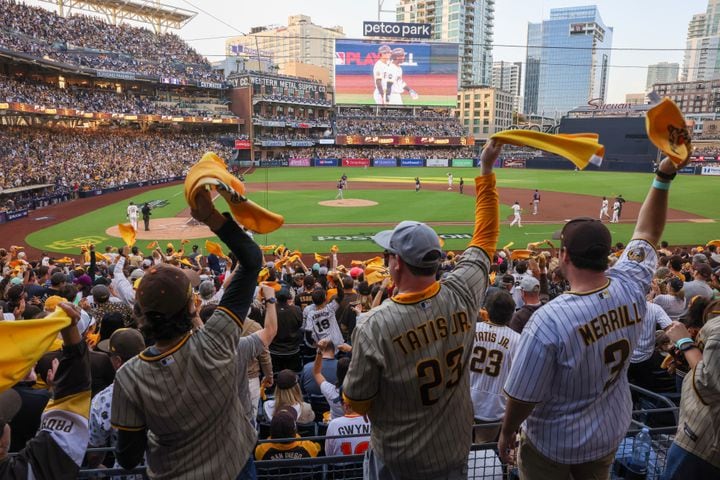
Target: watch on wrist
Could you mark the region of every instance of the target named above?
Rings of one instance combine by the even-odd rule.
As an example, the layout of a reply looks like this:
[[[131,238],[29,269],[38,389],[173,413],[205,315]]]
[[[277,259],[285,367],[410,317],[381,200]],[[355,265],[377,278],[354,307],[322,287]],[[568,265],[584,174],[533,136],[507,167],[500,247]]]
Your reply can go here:
[[[684,352],[693,348],[697,348],[697,345],[693,342],[686,342],[679,346],[679,350],[682,352]]]
[[[671,181],[676,177],[677,173],[677,172],[671,173],[673,174],[668,174],[658,169],[660,168],[656,168],[654,172],[655,175],[659,178],[664,180]]]
[[[277,300],[277,298],[276,297],[272,297],[270,298],[264,299],[263,303],[267,304],[268,303],[272,304],[276,304]]]

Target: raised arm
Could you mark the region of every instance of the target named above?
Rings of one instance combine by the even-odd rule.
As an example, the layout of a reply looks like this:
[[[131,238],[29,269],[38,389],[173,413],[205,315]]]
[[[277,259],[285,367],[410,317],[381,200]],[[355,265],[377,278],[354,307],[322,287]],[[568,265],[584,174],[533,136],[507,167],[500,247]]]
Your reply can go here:
[[[481,176],[475,178],[476,190],[475,226],[472,238],[469,245],[483,249],[491,260],[495,251],[499,235],[499,198],[496,187],[493,166],[501,151],[502,145],[496,141],[491,139],[484,148],[481,157]]]
[[[642,239],[653,245],[657,244],[664,230],[667,215],[668,197],[671,182],[678,170],[685,166],[689,160],[689,156],[681,165],[675,165],[670,159],[666,157],[661,162],[657,169],[657,173],[651,187],[641,208],[633,235],[633,239]]]
[[[265,307],[264,328],[256,333],[267,348],[272,342],[277,332],[277,314],[275,298],[275,292],[273,288],[265,285],[261,285],[260,292],[265,303]]]

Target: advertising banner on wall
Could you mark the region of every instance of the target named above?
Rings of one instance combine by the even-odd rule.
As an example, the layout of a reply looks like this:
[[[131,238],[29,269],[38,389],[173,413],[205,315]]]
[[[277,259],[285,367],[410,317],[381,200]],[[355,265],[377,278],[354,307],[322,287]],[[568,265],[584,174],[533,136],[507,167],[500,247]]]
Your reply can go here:
[[[701,175],[710,175],[715,176],[720,175],[720,166],[703,166],[701,171]]]
[[[263,167],[286,167],[289,165],[289,161],[286,159],[267,159],[263,160],[260,160],[260,166]]]
[[[397,160],[393,158],[377,158],[373,160],[373,166],[376,167],[396,167],[397,165]]]
[[[351,135],[338,135],[335,142],[339,145],[417,145],[434,146],[465,146],[474,145],[474,138],[470,137],[426,137],[404,136],[373,136]]]
[[[309,158],[290,158],[289,161],[289,166],[294,167],[310,167],[311,165],[311,159]]]
[[[314,162],[314,166],[321,166],[334,167],[338,166],[339,163],[339,159],[315,159]]]
[[[456,105],[458,82],[458,45],[447,43],[408,43],[382,42],[374,40],[335,39],[335,104],[388,105],[416,105],[452,107]]]
[[[432,25],[428,23],[409,23],[393,22],[363,21],[363,36],[370,37],[386,37],[412,39],[428,39],[432,38]]]
[[[343,158],[342,161],[342,167],[366,167],[370,165],[370,160],[366,158]]]
[[[424,163],[423,159],[401,159],[400,162],[400,166],[403,167],[422,167]]]
[[[453,167],[473,167],[473,159],[467,158],[458,158],[456,159],[452,159],[451,163]]]
[[[427,159],[426,162],[426,166],[429,167],[448,167],[448,163],[449,163],[448,159]]]
[[[251,143],[249,140],[237,139],[235,141],[235,149],[242,150],[249,150],[251,147]]]

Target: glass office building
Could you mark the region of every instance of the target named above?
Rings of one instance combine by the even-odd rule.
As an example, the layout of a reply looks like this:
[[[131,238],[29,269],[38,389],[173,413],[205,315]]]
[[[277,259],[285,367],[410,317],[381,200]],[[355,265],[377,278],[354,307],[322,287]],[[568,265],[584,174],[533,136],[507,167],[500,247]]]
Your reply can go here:
[[[561,115],[593,99],[600,99],[604,102],[607,96],[610,50],[606,49],[612,46],[612,28],[605,25],[596,6],[551,9],[549,20],[545,20],[541,23],[530,23],[528,27],[528,47],[526,63],[525,112],[549,117]]]

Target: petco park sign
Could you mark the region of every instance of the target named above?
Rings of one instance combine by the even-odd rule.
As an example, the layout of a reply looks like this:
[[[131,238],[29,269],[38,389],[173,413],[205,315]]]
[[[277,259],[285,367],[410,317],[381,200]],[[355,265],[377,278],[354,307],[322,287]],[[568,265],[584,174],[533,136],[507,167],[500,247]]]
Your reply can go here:
[[[312,237],[313,241],[371,241],[374,234],[357,234],[353,235],[320,235]],[[466,233],[445,233],[437,235],[444,240],[453,239],[471,239],[473,235]]]
[[[405,38],[430,39],[432,35],[432,29],[431,24],[409,23],[385,22],[365,21],[363,24],[363,35],[367,37],[382,37]]]

